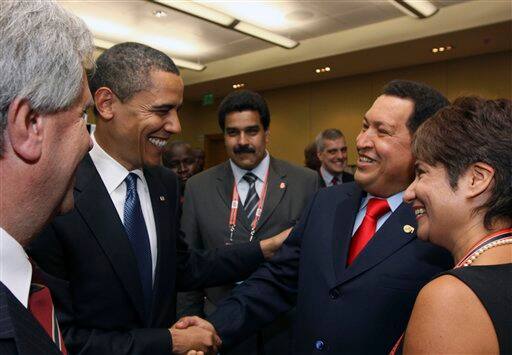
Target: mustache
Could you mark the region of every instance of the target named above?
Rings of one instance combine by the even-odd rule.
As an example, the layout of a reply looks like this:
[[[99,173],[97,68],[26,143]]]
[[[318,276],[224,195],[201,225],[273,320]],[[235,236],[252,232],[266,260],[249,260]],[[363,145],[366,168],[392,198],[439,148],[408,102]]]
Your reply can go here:
[[[255,148],[254,148],[249,145],[237,145],[233,148],[233,152],[236,154],[251,153],[255,153]]]

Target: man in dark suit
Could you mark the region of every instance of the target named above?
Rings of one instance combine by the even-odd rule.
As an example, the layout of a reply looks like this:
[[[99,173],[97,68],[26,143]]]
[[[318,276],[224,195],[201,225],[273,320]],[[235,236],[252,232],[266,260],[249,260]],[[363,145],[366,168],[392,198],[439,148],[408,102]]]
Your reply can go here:
[[[76,210],[54,220],[31,247],[30,253],[43,269],[58,279],[49,286],[54,293],[67,346],[72,353],[91,354],[157,354],[182,353],[188,348],[215,351],[216,336],[207,322],[187,333],[172,326],[176,317],[176,293],[178,289],[187,290],[229,282],[246,276],[279,245],[277,239],[202,253],[190,251],[179,229],[179,185],[177,177],[168,169],[160,166],[162,151],[171,135],[181,130],[177,112],[183,101],[183,82],[173,61],[162,52],[138,43],[123,43],[112,47],[100,55],[90,82],[98,118],[94,134],[95,146],[78,167],[75,194]]]
[[[45,285],[41,273],[29,260],[24,248],[54,215],[67,212],[73,207],[73,176],[78,163],[92,146],[84,119],[84,110],[93,103],[84,72],[92,63],[93,47],[92,36],[82,21],[51,1],[36,0],[27,2],[15,1],[0,2],[0,61],[1,65],[0,88],[0,330],[0,354],[67,354],[53,311],[52,296]]]
[[[321,187],[328,187],[352,181],[354,180],[353,175],[344,171],[347,159],[347,146],[345,138],[342,132],[338,129],[330,128],[319,133],[315,140],[317,151],[317,156],[321,163],[319,171]]]
[[[312,196],[318,190],[318,175],[309,169],[295,166],[271,156],[266,149],[269,137],[270,113],[263,97],[254,92],[243,90],[230,93],[220,104],[218,117],[220,127],[224,134],[225,144],[229,160],[192,177],[187,183],[182,220],[182,226],[189,243],[195,247],[210,250],[229,244],[254,242],[266,239],[284,230],[294,226]],[[230,354],[247,354],[265,353],[270,354],[287,353],[291,335],[291,315],[281,317],[277,322],[262,330],[258,336],[251,337],[230,352]],[[193,314],[201,316],[211,314],[220,300],[228,295],[234,284],[229,284],[222,287],[211,288],[202,293],[187,296],[183,314]],[[230,215],[235,211],[232,207],[233,199],[237,204],[235,224],[230,226]],[[261,217],[255,216],[260,203],[262,208]],[[253,180],[247,178],[247,174],[252,175]]]
[[[357,138],[358,159],[355,182],[320,190],[313,199],[281,249],[271,261],[262,265],[251,277],[233,291],[232,296],[221,303],[209,319],[217,330],[225,346],[232,346],[296,304],[297,314],[294,330],[293,354],[310,354],[322,352],[333,354],[387,354],[405,327],[417,293],[432,276],[451,266],[450,256],[446,251],[417,239],[414,232],[416,224],[413,209],[402,201],[403,192],[413,178],[413,157],[411,153],[411,136],[420,124],[448,102],[440,93],[425,85],[413,82],[397,80],[390,82],[365,115],[360,133]]]

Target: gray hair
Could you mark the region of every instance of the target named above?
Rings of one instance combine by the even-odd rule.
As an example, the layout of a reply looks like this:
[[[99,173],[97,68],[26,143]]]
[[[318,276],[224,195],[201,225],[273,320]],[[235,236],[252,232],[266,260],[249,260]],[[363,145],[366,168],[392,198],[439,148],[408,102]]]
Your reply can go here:
[[[323,131],[318,134],[315,140],[316,148],[317,146],[317,151],[320,152],[324,150],[325,148],[324,140],[336,140],[344,137],[343,133],[338,129],[332,128],[330,128]]]
[[[84,69],[92,68],[94,47],[91,34],[82,20],[63,9],[53,0],[8,1],[0,0],[0,68],[1,72],[0,85],[0,157],[3,151],[3,143],[4,131],[7,125],[7,114],[10,104],[17,98],[28,99],[33,110],[42,114],[59,112],[72,106],[81,94]]]
[[[134,94],[147,89],[151,86],[151,82],[150,73],[155,70],[160,70],[165,72],[169,72],[179,75],[179,71],[172,59],[162,52],[158,50],[142,44],[133,42],[126,42],[115,45],[101,54],[96,61],[96,69],[93,75],[89,77],[89,82],[90,88],[93,94],[101,87],[107,87],[113,91],[121,101],[129,100]]]

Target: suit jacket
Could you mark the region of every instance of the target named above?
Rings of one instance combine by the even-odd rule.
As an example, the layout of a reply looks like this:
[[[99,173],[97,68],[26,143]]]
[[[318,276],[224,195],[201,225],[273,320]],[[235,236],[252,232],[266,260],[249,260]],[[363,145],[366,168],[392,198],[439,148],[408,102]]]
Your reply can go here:
[[[320,351],[330,354],[387,354],[405,328],[417,294],[422,286],[428,282],[433,275],[450,267],[452,263],[449,252],[420,240],[405,225],[416,226],[414,214],[411,207],[403,202],[381,227],[352,264],[347,268],[346,263],[354,221],[364,193],[354,182],[320,190],[281,249],[271,261],[263,264],[249,279],[235,289],[232,296],[220,304],[216,312],[210,318],[226,345],[236,342],[296,304],[297,314],[294,329],[293,354],[312,354]]]
[[[224,245],[229,239],[228,225],[234,181],[234,177],[229,161],[225,162],[191,178],[187,183],[182,221],[182,227],[190,244],[198,248],[211,249]],[[286,229],[295,225],[310,199],[318,188],[318,177],[315,172],[305,168],[297,167],[286,162],[271,157],[270,160],[266,200],[264,201],[263,212],[255,231],[254,241],[257,241],[271,237]],[[186,295],[187,299],[184,303],[184,313],[203,315],[204,300],[206,295],[206,314],[210,314],[221,299],[228,295],[234,284],[229,284],[222,287],[207,289],[204,294],[197,295]],[[275,326],[264,330],[263,339],[265,343],[264,349],[260,349],[260,353],[265,351],[269,354],[282,353],[283,346],[290,342],[291,336],[286,328],[291,328],[289,320],[283,318],[278,321]],[[243,207],[238,208],[237,223],[233,239],[235,243],[248,243],[252,221],[248,221]],[[255,353],[259,345],[254,338],[246,341],[244,345],[236,349],[232,349],[232,353],[242,353],[246,354]]]
[[[18,300],[2,282],[0,282],[0,354],[5,355],[12,355],[16,354],[23,355],[44,354],[62,354],[58,348],[39,323],[32,315]]]
[[[346,183],[354,181],[354,176],[351,174],[346,172],[342,172],[342,183]],[[321,171],[318,171],[319,177],[320,187],[322,188],[326,187],[326,184],[320,172]]]
[[[48,285],[51,290],[68,351],[72,353],[97,354],[170,354],[172,345],[168,329],[176,320],[176,290],[188,290],[210,285],[226,283],[238,278],[246,277],[263,259],[259,245],[245,245],[202,253],[191,252],[181,234],[177,216],[179,212],[179,187],[177,177],[168,169],[160,167],[143,169],[148,185],[156,225],[158,253],[153,289],[152,312],[145,314],[142,288],[135,258],[123,226],[110,197],[91,159],[88,155],[81,163],[77,171],[74,194],[75,208],[72,212],[56,218],[31,246],[29,252],[43,270],[55,277]]]

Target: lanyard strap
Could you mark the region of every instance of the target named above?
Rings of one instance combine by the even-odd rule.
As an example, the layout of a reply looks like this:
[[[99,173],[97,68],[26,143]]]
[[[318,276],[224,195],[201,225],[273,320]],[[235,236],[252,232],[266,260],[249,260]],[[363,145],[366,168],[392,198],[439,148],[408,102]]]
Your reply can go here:
[[[236,220],[238,208],[239,200],[239,195],[237,187],[237,183],[235,180],[233,189],[230,216],[229,221],[230,241],[232,241],[234,233],[236,226]],[[258,203],[256,211],[255,216],[251,224],[250,241],[253,239],[256,227],[259,220],[261,216],[266,195],[268,179],[269,169],[267,169],[261,196]]]

